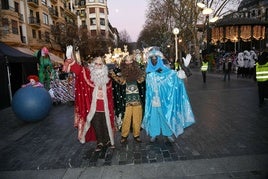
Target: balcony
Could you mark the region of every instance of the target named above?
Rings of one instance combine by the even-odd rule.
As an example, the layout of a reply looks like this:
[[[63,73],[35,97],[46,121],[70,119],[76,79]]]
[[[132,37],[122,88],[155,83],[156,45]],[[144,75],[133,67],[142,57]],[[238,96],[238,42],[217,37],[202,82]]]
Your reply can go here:
[[[19,13],[18,12],[19,17],[19,21],[22,22],[24,22],[23,14]]]
[[[29,6],[36,8],[38,8],[39,5],[38,0],[27,0]]]
[[[86,18],[87,16],[86,12],[82,12],[79,14],[80,18]]]
[[[8,27],[3,29],[2,29],[0,33],[1,33],[3,37],[11,33],[10,32],[10,31]]]
[[[36,27],[40,27],[40,19],[38,19],[35,17],[29,17],[29,25]]]
[[[21,42],[25,44],[26,42],[26,37],[25,36],[21,36]]]
[[[86,6],[86,2],[82,0],[82,2],[81,0],[78,4],[79,7],[85,7]]]
[[[8,8],[2,9],[0,11],[1,11],[1,15],[4,16],[9,16],[17,19],[18,17],[19,19],[18,12],[15,11],[14,7],[9,6]]]
[[[52,8],[53,7],[49,7],[49,14],[50,14],[52,18],[58,18],[59,16],[59,14],[57,10]]]

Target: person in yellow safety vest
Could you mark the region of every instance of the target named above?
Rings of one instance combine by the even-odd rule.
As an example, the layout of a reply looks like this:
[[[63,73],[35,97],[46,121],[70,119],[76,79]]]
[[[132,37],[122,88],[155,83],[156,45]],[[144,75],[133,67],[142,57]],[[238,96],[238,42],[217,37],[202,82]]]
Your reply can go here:
[[[261,55],[259,58],[259,59],[256,64],[256,78],[258,85],[259,105],[261,108],[264,104],[264,98],[268,98],[268,50],[265,50]]]
[[[202,62],[201,70],[203,79],[203,83],[206,83],[206,73],[208,69],[208,62],[206,58],[205,58]]]

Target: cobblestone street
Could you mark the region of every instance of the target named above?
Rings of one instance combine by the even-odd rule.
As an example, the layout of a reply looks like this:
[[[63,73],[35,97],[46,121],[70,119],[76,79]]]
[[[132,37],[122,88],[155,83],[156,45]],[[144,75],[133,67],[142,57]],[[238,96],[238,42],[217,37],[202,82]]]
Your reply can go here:
[[[116,133],[116,149],[108,149],[98,153],[94,151],[95,147],[95,143],[80,144],[77,139],[77,132],[73,125],[74,113],[74,109],[73,105],[67,104],[54,106],[46,119],[36,123],[25,123],[17,119],[10,107],[0,111],[0,133],[1,137],[0,148],[1,152],[0,159],[0,171],[40,170],[59,169],[94,167],[132,165],[138,166],[142,164],[154,164],[181,161],[208,159],[217,159],[227,157],[242,156],[263,155],[267,156],[268,152],[268,103],[262,108],[258,108],[258,98],[256,82],[251,79],[238,79],[233,75],[230,82],[224,82],[221,74],[208,73],[207,78],[207,83],[203,85],[202,80],[201,73],[193,70],[193,75],[185,81],[188,93],[196,120],[196,123],[185,129],[185,132],[176,139],[175,143],[169,143],[165,138],[161,137],[154,143],[149,143],[149,138],[142,129],[141,135],[142,143],[136,143],[130,135],[127,145],[122,145],[119,143],[120,137],[120,132]],[[267,170],[260,169],[254,176],[267,176]]]

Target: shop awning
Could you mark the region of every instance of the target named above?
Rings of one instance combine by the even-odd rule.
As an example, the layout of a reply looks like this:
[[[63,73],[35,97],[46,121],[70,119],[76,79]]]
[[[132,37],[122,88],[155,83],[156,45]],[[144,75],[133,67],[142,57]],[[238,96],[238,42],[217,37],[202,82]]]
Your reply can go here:
[[[52,62],[57,63],[63,64],[65,62],[63,62],[64,60],[56,55],[52,53],[49,52],[49,55]],[[33,55],[35,51],[32,50],[28,48],[22,47],[13,47],[16,49],[24,53],[31,55]]]
[[[54,62],[62,64],[64,63],[64,60],[61,58],[52,53],[49,52],[50,59]]]
[[[21,47],[13,47],[16,49],[20,51],[29,55],[33,55],[35,53],[33,51],[27,48]]]

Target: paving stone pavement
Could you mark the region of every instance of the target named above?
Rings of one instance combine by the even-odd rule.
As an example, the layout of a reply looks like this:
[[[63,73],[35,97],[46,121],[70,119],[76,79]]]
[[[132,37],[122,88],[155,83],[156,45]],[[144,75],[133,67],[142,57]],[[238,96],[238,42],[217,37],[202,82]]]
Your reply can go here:
[[[184,133],[177,138],[174,143],[169,143],[165,138],[161,137],[154,143],[149,143],[149,138],[143,129],[141,133],[142,144],[136,143],[130,135],[127,145],[120,145],[120,133],[116,132],[116,149],[107,149],[98,153],[94,152],[95,142],[80,144],[77,139],[77,130],[73,127],[74,109],[72,104],[65,104],[54,106],[47,117],[43,120],[35,123],[26,123],[17,119],[10,107],[0,111],[0,178],[37,178],[164,178],[268,178],[268,100],[263,108],[258,108],[257,84],[251,79],[237,79],[233,73],[230,81],[223,82],[223,74],[207,73],[207,83],[203,85],[201,73],[193,69],[193,75],[185,81],[188,93],[196,120],[195,124],[185,129]]]

